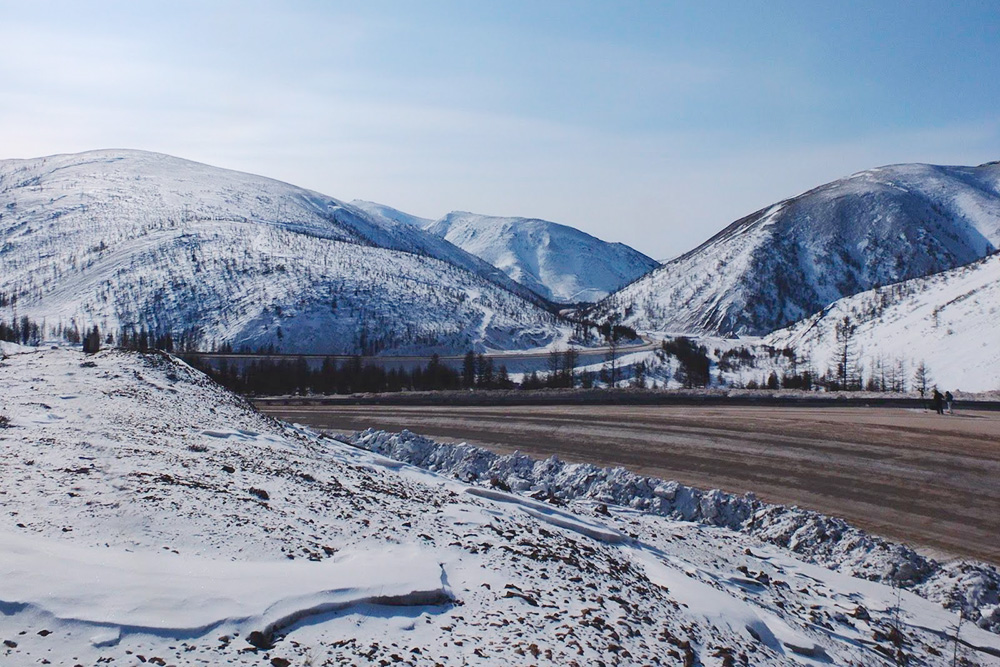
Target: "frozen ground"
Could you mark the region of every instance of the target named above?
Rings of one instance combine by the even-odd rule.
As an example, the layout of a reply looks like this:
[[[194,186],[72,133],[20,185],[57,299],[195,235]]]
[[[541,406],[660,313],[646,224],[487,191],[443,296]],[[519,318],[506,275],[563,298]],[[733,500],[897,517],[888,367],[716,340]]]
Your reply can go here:
[[[448,664],[889,665],[900,650],[916,665],[951,665],[956,614],[923,596],[826,568],[817,552],[794,548],[818,528],[840,525],[815,515],[802,524],[786,520],[799,514],[737,498],[585,467],[507,457],[502,465],[484,451],[444,449],[408,435],[369,434],[367,446],[410,459],[403,462],[272,420],[170,357],[107,351],[91,356],[60,349],[14,354],[0,364],[0,413],[10,419],[0,430],[0,555],[0,660],[4,665],[67,664]],[[913,562],[907,552],[853,532],[852,564],[870,562],[874,579],[887,580],[883,567]],[[1000,665],[1000,637],[966,621],[958,648],[973,664]],[[787,541],[730,525],[748,519],[788,529]],[[982,571],[979,577],[939,589],[965,592],[985,586]],[[438,457],[437,472],[417,465],[420,452]],[[920,573],[898,569],[897,579],[909,581]]]

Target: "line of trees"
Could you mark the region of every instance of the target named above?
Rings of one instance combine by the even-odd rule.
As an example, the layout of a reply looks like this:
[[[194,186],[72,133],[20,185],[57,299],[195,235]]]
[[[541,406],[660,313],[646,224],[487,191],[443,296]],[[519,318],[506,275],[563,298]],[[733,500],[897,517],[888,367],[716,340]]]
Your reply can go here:
[[[67,325],[48,326],[48,336],[74,344],[82,344],[84,352],[96,352],[103,346],[143,352],[154,350],[182,353],[198,351],[202,338],[199,328],[193,327],[178,334],[168,331],[160,332],[148,327],[127,327],[120,330],[117,335],[108,332],[103,334],[96,324],[82,333],[75,324]],[[0,341],[36,346],[40,344],[46,334],[46,324],[37,322],[26,316],[14,319],[10,324],[0,319]]]
[[[483,354],[477,354],[469,350],[464,357],[461,375],[461,387],[467,389],[509,389],[515,386],[514,382],[510,380],[506,366],[502,365],[496,370],[492,358],[488,358]]]
[[[216,368],[187,359],[227,387],[243,393],[260,394],[387,392],[410,390],[477,389],[525,389],[593,387],[597,379],[615,388],[622,377],[617,357],[619,340],[635,339],[635,331],[610,321],[598,327],[610,350],[599,374],[578,371],[579,352],[573,348],[549,353],[547,372],[531,372],[518,386],[510,378],[505,366],[496,367],[494,359],[469,351],[457,371],[433,356],[424,368],[387,370],[358,356],[340,364],[328,357],[319,368],[310,367],[304,359],[258,360],[231,365],[224,361]],[[930,371],[923,361],[909,370],[905,358],[871,358],[864,366],[854,348],[855,327],[846,316],[836,327],[836,356],[830,367],[821,375],[789,349],[763,348],[772,360],[787,358],[781,367],[742,385],[749,389],[783,389],[843,391],[906,392],[910,387],[924,395],[933,384]],[[85,352],[96,352],[104,346],[143,352],[157,350],[181,354],[197,351],[203,338],[195,327],[177,335],[148,327],[124,328],[116,334],[102,334],[96,324],[82,334],[75,324],[49,327],[51,335],[82,346]],[[661,355],[677,358],[677,366],[672,375],[684,388],[707,387],[711,382],[712,362],[705,347],[684,336],[662,342]],[[8,323],[0,319],[0,340],[27,345],[39,345],[47,327],[25,316]],[[716,352],[719,373],[718,384],[723,384],[723,372],[757,364],[756,354],[747,348],[742,347]],[[647,385],[645,363],[632,365],[630,386],[641,389]],[[219,351],[232,353],[232,346],[225,343]]]
[[[25,345],[39,345],[43,334],[43,327],[36,322],[31,320],[26,316],[19,318],[15,318],[9,325],[4,321],[0,320],[0,340]]]
[[[204,372],[224,386],[239,393],[255,395],[380,393],[385,392],[451,390],[466,388],[489,389],[509,389],[515,386],[508,376],[506,366],[502,365],[494,372],[492,360],[473,355],[471,375],[441,363],[439,355],[434,354],[425,366],[412,369],[387,369],[377,364],[364,362],[359,355],[340,363],[327,356],[319,367],[312,367],[304,357],[287,360],[256,360],[232,365],[223,358],[216,367],[195,357],[185,357],[186,361]]]

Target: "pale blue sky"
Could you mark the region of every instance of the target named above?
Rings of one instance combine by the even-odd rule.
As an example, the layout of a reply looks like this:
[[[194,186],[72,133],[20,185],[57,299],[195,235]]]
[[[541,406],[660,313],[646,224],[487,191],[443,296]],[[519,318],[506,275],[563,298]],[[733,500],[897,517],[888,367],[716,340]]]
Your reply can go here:
[[[683,253],[732,221],[770,203],[862,169],[902,161],[973,164],[1000,159],[1000,2],[519,2],[101,2],[0,2],[0,157],[29,157],[107,147],[142,148],[271,176],[345,199],[367,198],[433,219],[455,208],[489,214],[537,216],[568,224],[661,258]]]

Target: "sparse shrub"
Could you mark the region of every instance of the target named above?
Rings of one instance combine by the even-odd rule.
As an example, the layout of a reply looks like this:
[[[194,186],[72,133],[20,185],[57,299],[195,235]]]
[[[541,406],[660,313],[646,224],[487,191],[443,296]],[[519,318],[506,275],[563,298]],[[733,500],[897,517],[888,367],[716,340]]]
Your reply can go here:
[[[207,452],[209,448],[203,444],[198,443],[189,445],[187,449],[191,451],[199,453],[203,453]]]

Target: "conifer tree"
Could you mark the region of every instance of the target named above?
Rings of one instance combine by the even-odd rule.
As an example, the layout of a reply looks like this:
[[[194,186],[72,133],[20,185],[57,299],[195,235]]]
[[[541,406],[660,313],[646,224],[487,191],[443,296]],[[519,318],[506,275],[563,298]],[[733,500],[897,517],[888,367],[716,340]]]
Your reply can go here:
[[[101,337],[97,325],[94,325],[91,331],[86,336],[83,341],[83,351],[90,354],[98,352],[100,350],[101,342]]]

